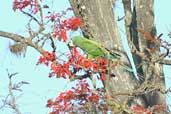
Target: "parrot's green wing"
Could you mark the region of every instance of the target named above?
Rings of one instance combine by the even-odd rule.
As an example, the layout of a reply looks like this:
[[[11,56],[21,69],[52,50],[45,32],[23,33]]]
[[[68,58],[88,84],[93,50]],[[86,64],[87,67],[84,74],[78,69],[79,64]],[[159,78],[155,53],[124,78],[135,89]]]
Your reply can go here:
[[[89,58],[91,58],[104,57],[107,53],[108,55],[108,52],[104,50],[105,49],[99,47],[99,45],[97,45],[91,42],[87,41],[83,41],[79,47],[82,49],[88,54]]]
[[[112,54],[111,56],[110,52],[103,47],[98,43],[92,40],[90,40],[86,38],[78,36],[74,37],[72,39],[73,44],[79,47],[87,53],[91,58],[102,57],[109,59],[119,59],[119,56],[117,55]]]

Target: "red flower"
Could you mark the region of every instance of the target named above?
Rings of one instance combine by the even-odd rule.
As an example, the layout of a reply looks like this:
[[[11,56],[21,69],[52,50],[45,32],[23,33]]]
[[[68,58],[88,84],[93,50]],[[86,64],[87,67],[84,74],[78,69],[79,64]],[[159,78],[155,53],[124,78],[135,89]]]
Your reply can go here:
[[[67,33],[65,29],[63,29],[59,31],[55,29],[53,32],[53,36],[60,39],[64,39],[63,40],[65,43],[67,39]]]
[[[54,102],[50,99],[47,101],[47,105],[46,106],[50,108],[52,105],[53,107]]]
[[[36,0],[14,0],[13,3],[13,8],[14,12],[16,9],[21,10],[22,10],[27,7],[30,6],[29,9],[30,10],[34,12],[35,15],[37,13],[39,8],[38,3],[38,1]],[[42,0],[40,0],[40,1],[41,1]]]
[[[89,85],[87,81],[85,80],[79,80],[79,84],[78,82],[75,87],[74,87],[70,90],[69,91],[60,93],[60,94],[56,99],[55,101],[48,100],[47,102],[47,106],[50,106],[48,107],[53,109],[53,110],[50,114],[68,113],[70,113],[72,109],[72,106],[74,106],[76,100],[80,106],[80,107],[84,107],[86,103],[90,101],[94,103],[99,103],[100,97],[98,94],[93,93],[93,91],[91,90]]]
[[[71,18],[69,19],[64,21],[64,22],[66,25],[66,26],[68,29],[76,31],[77,29],[83,25],[82,20],[78,18]]]
[[[67,39],[67,37],[66,30],[62,29],[59,34],[59,36],[62,40],[63,38],[64,43]]]
[[[40,56],[40,57],[37,64],[40,64],[45,63],[43,64],[48,65],[49,63],[49,61],[53,61],[56,57],[55,53],[53,52],[51,53],[47,51],[44,51],[43,54],[45,56]]]
[[[67,39],[67,31],[71,30],[75,31],[84,24],[82,23],[81,19],[77,18],[70,18],[65,20],[64,21],[62,17],[70,10],[71,10],[70,8],[68,9],[66,11],[62,11],[62,14],[58,13],[53,13],[45,17],[46,18],[51,20],[53,29],[53,33],[54,37],[61,39],[63,39],[64,43]]]
[[[103,72],[100,77],[100,78],[102,81],[106,81],[106,76]]]
[[[59,36],[59,32],[56,28],[55,30],[54,28],[53,35],[55,38]],[[52,19],[53,19],[53,18],[52,17]]]
[[[72,48],[71,52],[72,56],[79,56],[80,54],[78,50],[76,49],[78,48]]]
[[[43,54],[45,58],[49,61],[53,61],[54,60],[56,56],[54,52],[51,53],[47,51],[44,51]]]
[[[98,103],[100,99],[99,95],[95,94],[92,94],[92,95],[88,97],[89,101],[96,103]]]
[[[61,65],[57,65],[54,63],[52,63],[51,66],[51,68],[56,75],[57,79],[58,78],[62,76],[64,78],[68,77],[66,76],[71,76],[71,72],[69,70],[69,64],[65,63]]]
[[[157,41],[149,32],[145,31],[142,29],[137,29],[137,31],[141,33],[145,38],[147,41],[154,43],[158,42]]]
[[[147,114],[151,114],[147,109],[141,106],[136,106],[132,107],[133,112],[137,114],[143,114],[145,111]]]
[[[26,0],[24,1],[20,1],[14,0],[13,5],[13,10],[15,11],[17,9],[21,10],[26,7],[30,4],[30,1],[26,1]]]
[[[49,63],[47,59],[45,57],[41,56],[38,61],[37,65],[40,64],[44,63],[44,64],[48,66],[48,62]]]

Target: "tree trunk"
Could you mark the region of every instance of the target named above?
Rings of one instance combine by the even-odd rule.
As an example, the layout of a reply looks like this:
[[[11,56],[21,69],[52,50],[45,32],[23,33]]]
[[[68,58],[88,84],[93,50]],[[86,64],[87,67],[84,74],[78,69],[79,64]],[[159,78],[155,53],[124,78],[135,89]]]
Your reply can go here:
[[[95,40],[107,48],[114,51],[119,50],[120,52],[124,52],[119,32],[118,28],[113,11],[113,1],[111,0],[70,0],[70,2],[76,16],[80,18],[84,21],[84,26],[80,29],[82,29],[83,33],[87,38]],[[137,83],[132,73],[125,72],[119,68],[118,69],[119,66],[110,70],[117,76],[113,78],[111,77],[107,77],[106,88],[109,94],[112,95],[119,93],[127,93],[132,92],[137,85]],[[130,65],[128,58],[125,53],[119,53],[122,54],[121,61]],[[127,100],[128,96],[118,96],[117,102],[122,103]]]
[[[148,83],[151,85],[160,86],[158,87],[164,88],[164,80],[162,74],[163,76],[163,71],[162,66],[157,63],[153,62],[154,61],[160,56],[160,52],[159,48],[158,50],[154,52],[150,51],[150,52],[146,49],[150,49],[153,46],[155,46],[155,44],[149,42],[140,34],[138,34],[138,37],[133,37],[134,40],[138,39],[138,46],[137,46],[140,50],[140,52],[142,52],[146,54],[151,60],[151,63],[148,63],[143,61],[139,61],[139,63],[135,63],[138,64],[142,63],[142,74],[144,74],[144,83]],[[134,12],[136,15],[136,17],[133,17],[136,21],[135,25],[136,23],[137,28],[141,28],[150,33],[155,39],[156,35],[156,29],[154,23],[154,13],[153,8],[154,0],[147,0],[149,1],[143,0],[134,0]],[[158,92],[150,92],[146,95],[147,105],[148,106],[152,106],[158,104],[165,104],[165,95]]]
[[[83,35],[90,39],[95,40],[100,43],[104,46],[111,50],[118,50],[123,53],[123,48],[118,28],[116,23],[115,16],[113,12],[113,8],[114,2],[113,0],[69,0],[76,16],[80,18],[84,21],[84,26],[82,27]],[[132,12],[131,7],[131,0],[123,0],[125,11],[125,23],[128,40],[129,42],[131,41],[139,51],[145,54],[152,59],[158,55],[159,55],[159,50],[154,53],[150,53],[146,50],[149,45],[146,41],[143,36],[137,33],[136,28],[141,28],[149,32],[155,27],[154,23],[153,0],[134,0],[134,7]],[[151,63],[144,62],[141,58],[137,56],[133,53],[135,65],[139,64],[141,68],[137,69],[138,73],[144,75],[144,79],[142,84],[136,81],[132,73],[124,72],[118,68],[112,68],[112,72],[114,72],[116,76],[115,78],[108,77],[106,88],[109,94],[113,95],[116,93],[128,93],[133,91],[140,84],[143,86],[150,84],[162,87],[164,87],[164,83],[163,78],[160,77],[162,72],[163,72],[160,65],[156,63],[151,62]],[[165,104],[165,99],[164,95],[157,92],[148,92],[147,94],[140,97],[140,104],[146,107],[151,106],[158,104]],[[128,58],[125,54],[121,53],[122,55],[121,61],[130,64]],[[122,104],[128,97],[123,96],[119,96],[117,100]]]

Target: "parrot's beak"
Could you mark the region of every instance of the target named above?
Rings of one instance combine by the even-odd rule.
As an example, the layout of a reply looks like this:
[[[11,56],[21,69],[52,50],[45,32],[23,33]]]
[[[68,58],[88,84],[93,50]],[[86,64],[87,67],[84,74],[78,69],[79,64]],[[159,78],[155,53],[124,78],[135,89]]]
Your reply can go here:
[[[68,46],[72,48],[72,47],[76,47],[75,46],[72,41],[73,40],[69,41]]]

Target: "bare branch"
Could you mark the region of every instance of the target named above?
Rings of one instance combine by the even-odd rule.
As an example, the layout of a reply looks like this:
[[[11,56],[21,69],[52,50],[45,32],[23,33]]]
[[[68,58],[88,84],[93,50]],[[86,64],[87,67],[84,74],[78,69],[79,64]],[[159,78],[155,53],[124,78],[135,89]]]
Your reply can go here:
[[[18,91],[22,92],[22,91],[21,87],[26,84],[29,84],[29,82],[23,81],[19,82],[18,83],[13,85],[12,89],[14,90],[18,90]]]
[[[158,62],[160,63],[159,64],[171,65],[171,60],[162,60]]]
[[[4,108],[7,104],[7,100],[10,95],[9,94],[4,98],[6,99],[2,99],[3,105],[0,106],[0,109]]]
[[[53,37],[49,37],[49,38],[51,41],[51,46],[53,50],[54,53],[56,51],[56,47],[53,39],[51,38]]]
[[[1,31],[0,32],[0,36],[2,36],[2,37],[11,39],[17,42],[21,42],[27,44],[27,45],[32,47],[38,51],[39,53],[43,54],[43,49],[35,43],[31,41],[31,39],[30,38],[26,38],[20,35],[12,33]]]
[[[118,93],[114,93],[113,96],[121,96],[119,95],[123,96],[121,95],[132,96],[136,96],[145,94],[151,92],[158,91],[162,93],[163,94],[167,93],[169,90],[162,89],[161,87],[158,87],[154,85],[149,86],[151,85],[146,85],[142,88],[137,88],[139,89],[135,90],[132,92],[119,93],[118,91]]]
[[[37,44],[41,41],[45,40],[47,37],[51,37],[51,34],[50,33],[44,34],[42,33],[43,36],[39,38],[35,39],[38,41],[34,42]],[[44,45],[40,46],[43,47],[43,46]]]
[[[40,5],[41,4],[38,4],[38,8],[40,13],[41,23],[42,26],[43,24],[43,14],[42,9]]]
[[[15,111],[16,114],[21,114],[21,113],[17,105],[16,101],[17,97],[14,95],[14,91],[12,90],[17,90],[21,92],[22,91],[21,88],[23,85],[28,84],[30,83],[26,81],[20,81],[19,83],[15,84],[13,84],[12,79],[12,77],[18,74],[19,73],[11,73],[13,74],[9,73],[8,68],[7,70],[8,77],[9,79],[8,90],[9,94],[3,99],[2,100],[3,103],[0,107],[0,109],[5,108],[3,107],[8,106]]]
[[[32,15],[27,12],[26,12],[22,10],[21,11],[22,13],[28,16],[36,22],[39,23],[37,24],[41,26],[41,23]]]
[[[13,86],[12,82],[11,77],[15,75],[14,74],[16,75],[18,73],[10,74],[10,76],[8,71],[9,83],[8,87],[9,91],[9,94],[11,98],[11,102],[8,103],[9,106],[16,111],[17,114],[21,114],[20,110],[18,108],[16,103],[16,99],[14,95],[12,89],[13,91]]]

